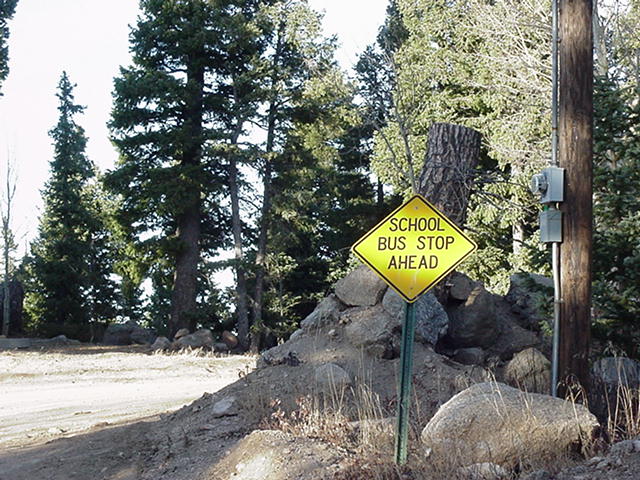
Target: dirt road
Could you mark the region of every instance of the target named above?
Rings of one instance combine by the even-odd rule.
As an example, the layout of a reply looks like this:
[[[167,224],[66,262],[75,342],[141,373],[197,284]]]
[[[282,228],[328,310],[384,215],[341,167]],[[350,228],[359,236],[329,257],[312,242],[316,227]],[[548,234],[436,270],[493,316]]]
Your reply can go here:
[[[255,358],[239,356],[218,357],[187,355],[150,355],[141,348],[117,348],[83,346],[58,350],[38,351],[0,351],[0,450],[18,448],[115,424],[130,422],[180,408],[208,392],[212,393],[237,380],[239,376],[251,370],[255,362]]]

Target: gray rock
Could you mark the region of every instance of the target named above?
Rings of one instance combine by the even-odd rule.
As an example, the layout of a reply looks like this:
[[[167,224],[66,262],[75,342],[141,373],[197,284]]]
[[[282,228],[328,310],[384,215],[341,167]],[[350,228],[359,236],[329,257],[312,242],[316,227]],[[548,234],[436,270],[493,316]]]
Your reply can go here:
[[[466,465],[481,463],[492,463],[509,468],[517,466],[520,462],[533,465],[564,457],[577,446],[592,438],[599,426],[595,417],[583,406],[545,395],[529,393],[498,383],[481,383],[472,386],[453,397],[439,409],[423,430],[421,438],[427,448],[431,449],[434,454],[445,458],[453,452],[461,452]]]
[[[301,323],[301,328],[305,331],[309,331],[321,328],[327,325],[337,323],[341,311],[343,311],[346,307],[338,298],[336,295],[332,294],[323,299],[317,306],[312,313],[305,318]]]
[[[483,286],[478,285],[473,290],[466,301],[461,305],[452,307],[448,310],[449,318],[449,327],[446,337],[451,347],[456,348],[478,347],[487,348],[495,341],[500,332],[496,316],[495,300],[492,294],[485,290]]]
[[[153,351],[161,351],[169,349],[171,345],[171,342],[166,337],[162,336],[160,336],[155,340],[151,347]]]
[[[623,440],[625,441],[618,442],[612,445],[610,451],[610,455],[615,455],[620,456],[640,452],[640,440]]]
[[[280,365],[297,366],[302,363],[296,351],[291,349],[294,348],[287,341],[286,343],[276,346],[261,353],[257,366],[261,368],[268,365]]]
[[[174,336],[174,340],[177,340],[185,336],[190,334],[189,329],[185,328],[182,328],[178,330]]]
[[[551,363],[541,352],[534,348],[529,348],[515,355],[511,361],[507,364],[505,371],[505,378],[510,385],[528,392],[541,393],[549,394],[550,390]]]
[[[338,391],[350,385],[352,382],[350,375],[341,367],[333,363],[326,363],[319,366],[315,369],[315,381],[320,390],[325,391]]]
[[[230,332],[225,330],[222,334],[222,339],[223,341],[229,348],[231,350],[237,347],[239,343],[237,336]]]
[[[415,336],[417,340],[427,344],[434,345],[447,333],[449,318],[447,314],[442,306],[430,291],[423,295],[415,302],[416,320]],[[384,310],[391,315],[401,326],[404,318],[406,302],[392,289],[388,289],[383,298],[382,303]]]
[[[340,317],[341,323],[346,323],[345,332],[345,337],[353,346],[364,349],[371,355],[381,358],[393,358],[393,332],[401,326],[398,319],[389,315],[381,305],[371,307],[359,307],[346,310]]]
[[[59,335],[57,336],[47,340],[46,343],[50,345],[78,345],[81,343],[79,340],[67,338],[65,335]]]
[[[289,338],[290,342],[291,341],[295,340],[301,336],[304,332],[302,329],[298,329],[292,333]]]
[[[503,299],[498,298],[496,304],[498,308],[496,314],[500,327],[500,333],[497,339],[493,342],[488,350],[493,355],[497,355],[502,361],[507,361],[519,352],[533,347],[536,348],[542,344],[540,337],[534,332],[526,329],[519,325],[513,315],[506,306]]]
[[[453,357],[456,362],[466,365],[483,365],[486,358],[486,352],[480,348],[476,347],[471,347],[457,350]]]
[[[238,415],[237,414],[236,398],[233,396],[229,396],[220,400],[213,404],[211,408],[211,416],[214,418],[218,418],[226,416]]]
[[[345,277],[338,281],[335,286],[335,292],[338,298],[345,304],[351,306],[373,306],[380,302],[387,287],[386,283],[367,267],[363,265],[361,265]]]
[[[457,472],[460,477],[469,480],[498,480],[511,478],[510,473],[504,468],[493,463],[484,462],[486,463],[478,463],[463,467],[457,469]]]
[[[150,330],[139,327],[133,329],[130,336],[132,343],[143,345],[149,345],[153,343],[156,339],[156,335]]]
[[[553,480],[554,477],[547,471],[543,469],[541,469],[529,473],[525,475],[520,477],[520,480]]]
[[[637,389],[640,385],[640,363],[632,359],[624,357],[606,357],[594,362],[592,369],[592,373],[595,381],[610,386],[615,386],[622,385]]]
[[[210,330],[206,329],[200,329],[195,332],[191,334],[184,336],[173,342],[172,347],[176,349],[187,348],[187,347],[194,348],[211,348],[214,342],[212,334]]]
[[[219,353],[225,353],[229,352],[229,348],[227,344],[223,342],[218,342],[214,343],[213,348],[214,352]]]
[[[477,284],[465,275],[459,272],[454,272],[449,279],[449,298],[458,301],[466,301]]]
[[[107,345],[131,345],[131,339],[130,337],[132,329],[131,321],[123,324],[110,324],[107,328],[104,334],[103,339],[103,343]]]
[[[111,324],[106,329],[103,339],[103,344],[110,345],[130,345],[134,343],[148,344],[152,342],[154,338],[152,332],[139,326],[136,322],[131,320],[121,324],[117,323]]]

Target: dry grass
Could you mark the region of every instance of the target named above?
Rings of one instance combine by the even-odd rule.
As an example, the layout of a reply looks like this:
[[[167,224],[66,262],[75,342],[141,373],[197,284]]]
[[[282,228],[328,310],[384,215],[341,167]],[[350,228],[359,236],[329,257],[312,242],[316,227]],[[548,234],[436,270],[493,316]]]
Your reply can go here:
[[[608,417],[607,421],[606,430],[612,443],[623,440],[637,438],[640,434],[640,390],[624,385],[619,384],[616,390],[615,400],[612,403],[607,396]]]
[[[272,415],[259,426],[264,429],[277,429],[297,437],[319,439],[338,447],[346,454],[333,480],[441,480],[466,480],[469,475],[454,473],[463,464],[458,462],[462,455],[452,455],[446,459],[430,459],[418,437],[427,420],[421,417],[414,392],[410,430],[408,463],[402,467],[395,464],[395,445],[396,417],[390,415],[390,411],[395,411],[395,404],[384,405],[377,394],[366,384],[359,384],[353,387],[339,389],[333,388],[327,393],[318,392],[298,398],[295,410],[287,412],[278,399],[271,402]]]

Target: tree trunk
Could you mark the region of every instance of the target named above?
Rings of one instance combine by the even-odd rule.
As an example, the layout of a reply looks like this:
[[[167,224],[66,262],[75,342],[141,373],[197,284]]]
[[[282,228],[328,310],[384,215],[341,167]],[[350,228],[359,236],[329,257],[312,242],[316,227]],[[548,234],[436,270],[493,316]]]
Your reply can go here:
[[[11,216],[13,205],[13,200],[16,188],[15,181],[15,177],[12,181],[13,174],[12,162],[7,158],[6,171],[6,180],[5,187],[6,191],[5,206],[6,210],[2,211],[2,233],[4,245],[3,246],[4,269],[3,300],[4,298],[2,317],[2,335],[6,337],[9,333],[11,321],[10,297],[10,252],[12,247],[13,239],[11,228]]]
[[[597,4],[597,0],[593,4],[592,26],[593,28],[593,39],[595,51],[597,59],[596,70],[598,76],[605,78],[608,76],[609,68],[608,56],[607,55],[606,40],[603,27],[598,13]]]
[[[201,190],[197,180],[190,179],[189,185],[185,185],[185,196],[182,210],[176,217],[177,224],[178,252],[176,256],[176,265],[171,300],[171,313],[169,323],[170,336],[181,328],[187,328],[192,331],[195,327],[195,318],[197,287],[197,269],[200,258],[200,251],[201,221],[200,217],[201,201]],[[188,133],[184,142],[181,163],[181,167],[197,166],[201,163],[202,145],[203,98],[204,80],[204,68],[197,65],[197,59],[192,59],[189,63],[187,78],[187,82],[190,92],[185,111],[185,129]],[[189,179],[189,171],[185,174]]]
[[[524,224],[520,221],[515,221],[512,227],[512,253],[516,255],[520,254],[524,245],[525,237]]]
[[[475,168],[478,162],[480,150],[481,136],[477,131],[457,125],[442,123],[434,123],[429,130],[428,153],[418,183],[418,192],[422,195],[446,216],[460,227],[465,224],[467,209]]]
[[[179,252],[176,257],[176,265],[172,295],[170,331],[170,335],[174,335],[180,328],[188,328],[191,332],[195,327],[195,317],[197,285],[197,268],[200,256],[199,242],[200,238],[200,207],[199,202],[190,206],[178,219],[177,237],[180,245]]]
[[[247,301],[247,297],[246,274],[245,274],[242,239],[242,224],[240,215],[238,177],[237,163],[234,155],[232,152],[229,156],[229,182],[232,216],[232,230],[234,246],[234,252],[236,279],[236,300],[237,330],[240,347],[245,351],[249,345],[249,325]],[[237,137],[232,142],[237,144]]]
[[[434,123],[429,130],[428,150],[424,165],[418,181],[419,188],[418,193],[422,195],[448,218],[461,228],[465,223],[468,203],[472,185],[474,170],[478,162],[480,150],[481,136],[479,132],[462,126],[443,123]],[[447,276],[434,289],[434,294],[444,306],[448,300]]]
[[[590,340],[591,309],[592,207],[593,106],[592,5],[591,0],[561,0],[559,21],[560,33],[559,62],[560,72],[559,95],[559,163],[565,170],[565,202],[561,204],[563,215],[563,241],[560,247],[560,259],[562,300],[560,315],[559,380],[566,383],[558,390],[562,393],[575,382],[579,382],[586,390],[589,382],[589,369],[588,360]]]
[[[274,149],[275,136],[277,124],[277,97],[278,69],[282,52],[285,30],[285,21],[281,20],[278,28],[276,45],[273,59],[271,77],[271,89],[272,93],[268,113],[266,151],[263,175],[263,195],[259,228],[259,234],[255,264],[256,268],[256,280],[253,310],[254,331],[251,340],[251,350],[255,353],[259,352],[262,326],[263,296],[264,291],[265,263],[267,252],[267,240],[269,224],[269,217],[271,206],[271,190],[272,174],[271,155]]]
[[[273,140],[275,132],[275,104],[272,103],[269,115],[269,128],[267,142],[267,152],[263,174],[263,201],[261,209],[261,214],[259,226],[259,233],[256,257],[255,263],[256,267],[256,280],[253,308],[254,331],[251,340],[251,348],[252,352],[257,353],[260,348],[260,343],[262,323],[263,298],[265,270],[265,262],[267,251],[267,239],[269,223],[269,217],[271,205],[271,175],[272,171],[270,154],[273,149]]]

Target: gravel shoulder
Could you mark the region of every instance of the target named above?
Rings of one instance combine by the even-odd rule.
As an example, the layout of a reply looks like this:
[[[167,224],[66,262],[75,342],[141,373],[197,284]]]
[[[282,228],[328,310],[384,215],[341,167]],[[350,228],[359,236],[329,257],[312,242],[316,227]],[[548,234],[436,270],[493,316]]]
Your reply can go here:
[[[207,393],[212,393],[237,380],[255,366],[255,358],[244,356],[213,357],[188,354],[164,355],[149,354],[144,347],[101,347],[80,346],[71,348],[47,350],[8,351],[0,352],[0,450],[12,450],[35,445],[55,439],[116,425],[151,419],[159,414],[176,410]]]

